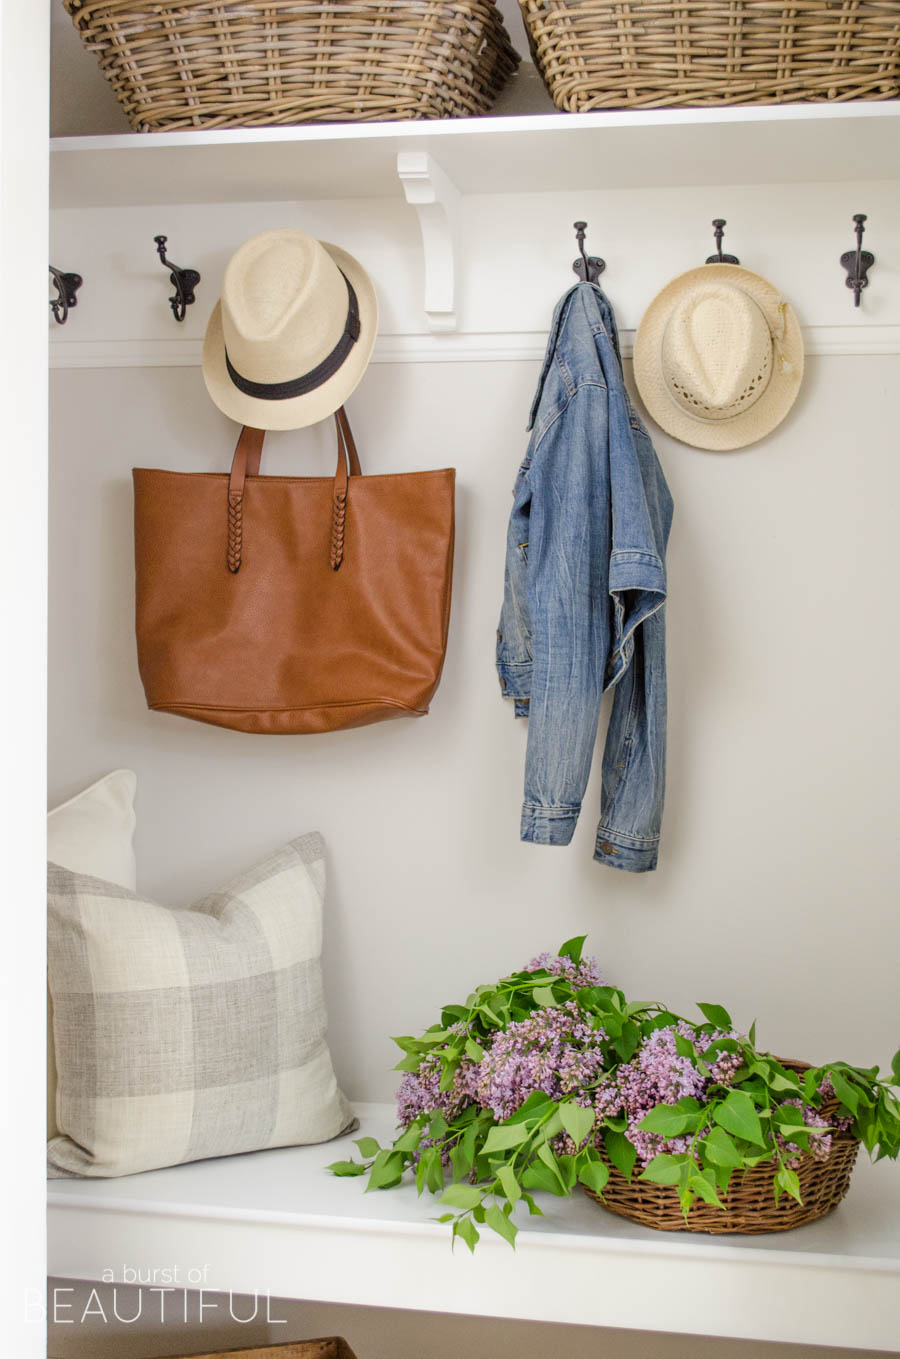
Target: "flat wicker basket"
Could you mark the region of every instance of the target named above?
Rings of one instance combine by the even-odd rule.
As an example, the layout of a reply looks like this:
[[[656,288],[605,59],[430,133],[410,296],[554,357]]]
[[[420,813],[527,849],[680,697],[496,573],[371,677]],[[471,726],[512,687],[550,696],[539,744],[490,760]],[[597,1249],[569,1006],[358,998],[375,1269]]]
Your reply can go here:
[[[534,60],[555,103],[562,111],[583,112],[602,109],[890,99],[900,95],[900,4],[895,0],[794,0],[790,5],[771,0],[520,0]]]
[[[860,1143],[849,1131],[834,1131],[828,1160],[820,1161],[804,1154],[797,1169],[802,1204],[784,1192],[776,1205],[773,1192],[774,1162],[764,1163],[745,1172],[734,1172],[723,1210],[696,1199],[685,1221],[676,1188],[634,1178],[630,1182],[613,1166],[602,1198],[587,1188],[585,1192],[607,1210],[653,1228],[666,1231],[684,1230],[714,1234],[759,1234],[791,1229],[820,1219],[838,1205],[846,1195]],[[821,1114],[830,1119],[839,1106],[836,1099],[822,1103]],[[808,1068],[806,1063],[789,1060],[782,1065],[799,1072]]]
[[[87,48],[95,55],[135,131],[150,131],[298,123],[458,117],[485,113],[519,63],[494,0],[346,0],[342,3],[312,3],[308,0],[242,0],[238,3],[213,3],[209,0],[62,0]]]

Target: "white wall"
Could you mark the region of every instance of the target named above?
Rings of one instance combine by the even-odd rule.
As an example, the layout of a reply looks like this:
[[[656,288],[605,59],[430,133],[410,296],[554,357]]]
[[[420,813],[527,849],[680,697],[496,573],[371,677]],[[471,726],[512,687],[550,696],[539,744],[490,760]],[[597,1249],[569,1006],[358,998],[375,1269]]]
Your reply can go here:
[[[896,1045],[900,1016],[894,967],[899,953],[895,677],[899,657],[890,601],[895,559],[897,357],[813,358],[796,410],[769,440],[753,449],[720,457],[657,441],[677,506],[670,558],[670,732],[668,801],[659,871],[639,878],[613,872],[591,861],[600,790],[594,776],[573,846],[554,850],[519,843],[518,818],[526,728],[511,717],[492,672],[493,637],[501,597],[505,524],[536,363],[373,365],[350,405],[365,470],[457,466],[459,528],[451,634],[443,682],[428,718],[306,738],[249,737],[145,710],[133,643],[130,468],[137,464],[212,471],[229,465],[234,430],[209,403],[196,368],[57,372],[52,381],[54,445],[51,511],[51,794],[58,800],[104,770],[125,763],[139,772],[138,854],[142,886],[166,900],[187,902],[296,832],[319,827],[331,850],[328,973],[334,1055],[351,1096],[388,1098],[393,1085],[390,1034],[417,1030],[431,1020],[435,1006],[584,930],[608,977],[634,996],[663,997],[677,1009],[710,998],[727,1004],[744,1027],[758,1016],[762,1040],[786,1055],[885,1062]],[[329,473],[333,457],[329,430],[271,437],[270,470]]]
[[[54,213],[53,258],[86,276],[77,311],[53,337],[49,793],[56,802],[112,767],[130,764],[139,774],[137,845],[141,886],[169,903],[187,903],[292,835],[317,826],[331,851],[326,964],[334,1060],[351,1097],[390,1098],[395,1082],[390,1034],[417,1031],[432,1020],[437,1005],[583,931],[609,977],[633,996],[664,998],[677,1009],[716,999],[781,1054],[886,1063],[900,1035],[897,810],[896,631],[892,625],[900,356],[900,238],[896,183],[544,195],[464,200],[458,341],[423,336],[420,246],[413,216],[402,201],[238,205]],[[253,230],[296,223],[357,252],[373,273],[381,298],[385,346],[349,405],[365,471],[457,466],[458,532],[453,614],[445,675],[429,717],[316,737],[254,738],[146,711],[134,651],[130,468],[135,465],[226,471],[237,431],[209,403],[195,358],[227,254]],[[610,261],[605,282],[626,329],[665,280],[709,253],[709,218],[728,216],[732,250],[786,289],[814,350],[796,408],[770,439],[745,451],[713,456],[659,437],[656,444],[677,504],[670,554],[669,789],[659,871],[635,878],[596,865],[591,856],[599,805],[599,760],[573,846],[553,850],[519,843],[518,824],[526,730],[501,699],[493,668],[494,633],[501,599],[506,518],[550,307],[570,279],[571,220],[583,214],[596,226],[588,242]],[[455,1349],[554,1354],[555,1332],[521,1326],[292,1305],[293,1336],[344,1330],[365,1359],[438,1359]],[[678,1359],[688,1353],[750,1359],[750,1347],[672,1337],[565,1332],[573,1352]],[[855,313],[837,262],[852,211],[867,209],[878,262],[864,307]],[[329,429],[269,437],[264,471],[330,475],[334,456]],[[197,304],[178,328],[166,307],[167,279],[152,253],[153,232],[169,231],[174,257],[204,273]],[[85,1331],[55,1332],[54,1353],[95,1354]],[[528,355],[520,361],[454,362],[469,346]],[[116,1354],[150,1354],[153,1336],[130,1330]],[[384,362],[398,336],[428,362]]]

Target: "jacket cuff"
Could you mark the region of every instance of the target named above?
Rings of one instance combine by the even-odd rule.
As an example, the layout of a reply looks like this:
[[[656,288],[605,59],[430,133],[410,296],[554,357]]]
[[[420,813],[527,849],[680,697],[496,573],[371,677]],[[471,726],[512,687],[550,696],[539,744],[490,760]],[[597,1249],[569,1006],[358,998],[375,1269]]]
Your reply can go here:
[[[535,805],[524,803],[522,813],[520,837],[522,841],[547,845],[565,845],[570,844],[581,808],[565,806],[559,807]]]
[[[516,663],[497,660],[497,668],[501,691],[504,697],[514,700],[514,716],[525,717],[529,716],[530,696],[533,666],[531,662]]]
[[[596,861],[626,872],[640,873],[655,870],[657,866],[659,837],[638,838],[615,832],[601,826],[598,831],[594,857]]]

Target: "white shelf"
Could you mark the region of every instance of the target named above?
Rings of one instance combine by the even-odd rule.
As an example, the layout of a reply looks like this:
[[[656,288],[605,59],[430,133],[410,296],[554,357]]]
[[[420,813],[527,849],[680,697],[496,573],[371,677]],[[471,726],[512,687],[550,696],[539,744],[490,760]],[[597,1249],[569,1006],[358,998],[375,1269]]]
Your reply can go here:
[[[755,1237],[715,1237],[686,1233],[658,1233],[604,1212],[582,1196],[567,1201],[540,1195],[544,1218],[523,1218],[516,1251],[486,1233],[473,1258],[462,1246],[451,1253],[448,1228],[435,1222],[438,1210],[431,1195],[418,1199],[412,1186],[366,1194],[361,1179],[335,1179],[323,1167],[353,1153],[352,1135],[330,1144],[279,1150],[209,1161],[114,1180],[50,1182],[48,1225],[49,1273],[58,1277],[122,1280],[125,1266],[145,1272],[163,1263],[185,1282],[189,1271],[206,1266],[205,1289],[411,1309],[776,1341],[900,1351],[896,1304],[900,1288],[900,1174],[892,1162],[873,1166],[862,1155],[846,1201],[827,1218],[791,1232]],[[362,1131],[388,1143],[394,1118],[391,1105],[362,1105]]]
[[[276,201],[402,196],[396,168],[398,151],[428,152],[461,193],[500,193],[659,186],[858,181],[900,177],[900,101],[618,112],[572,115],[558,113],[421,122],[290,126],[259,129],[59,138],[51,141],[51,206],[65,208],[177,203]]]

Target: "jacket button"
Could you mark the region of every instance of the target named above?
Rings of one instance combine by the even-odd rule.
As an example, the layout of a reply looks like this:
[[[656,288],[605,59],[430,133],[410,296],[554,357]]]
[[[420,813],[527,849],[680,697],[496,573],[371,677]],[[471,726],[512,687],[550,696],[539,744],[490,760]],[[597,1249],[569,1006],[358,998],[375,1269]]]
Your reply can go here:
[[[613,855],[618,854],[618,850],[608,841],[601,841],[599,844],[599,848],[602,853],[608,855]]]

